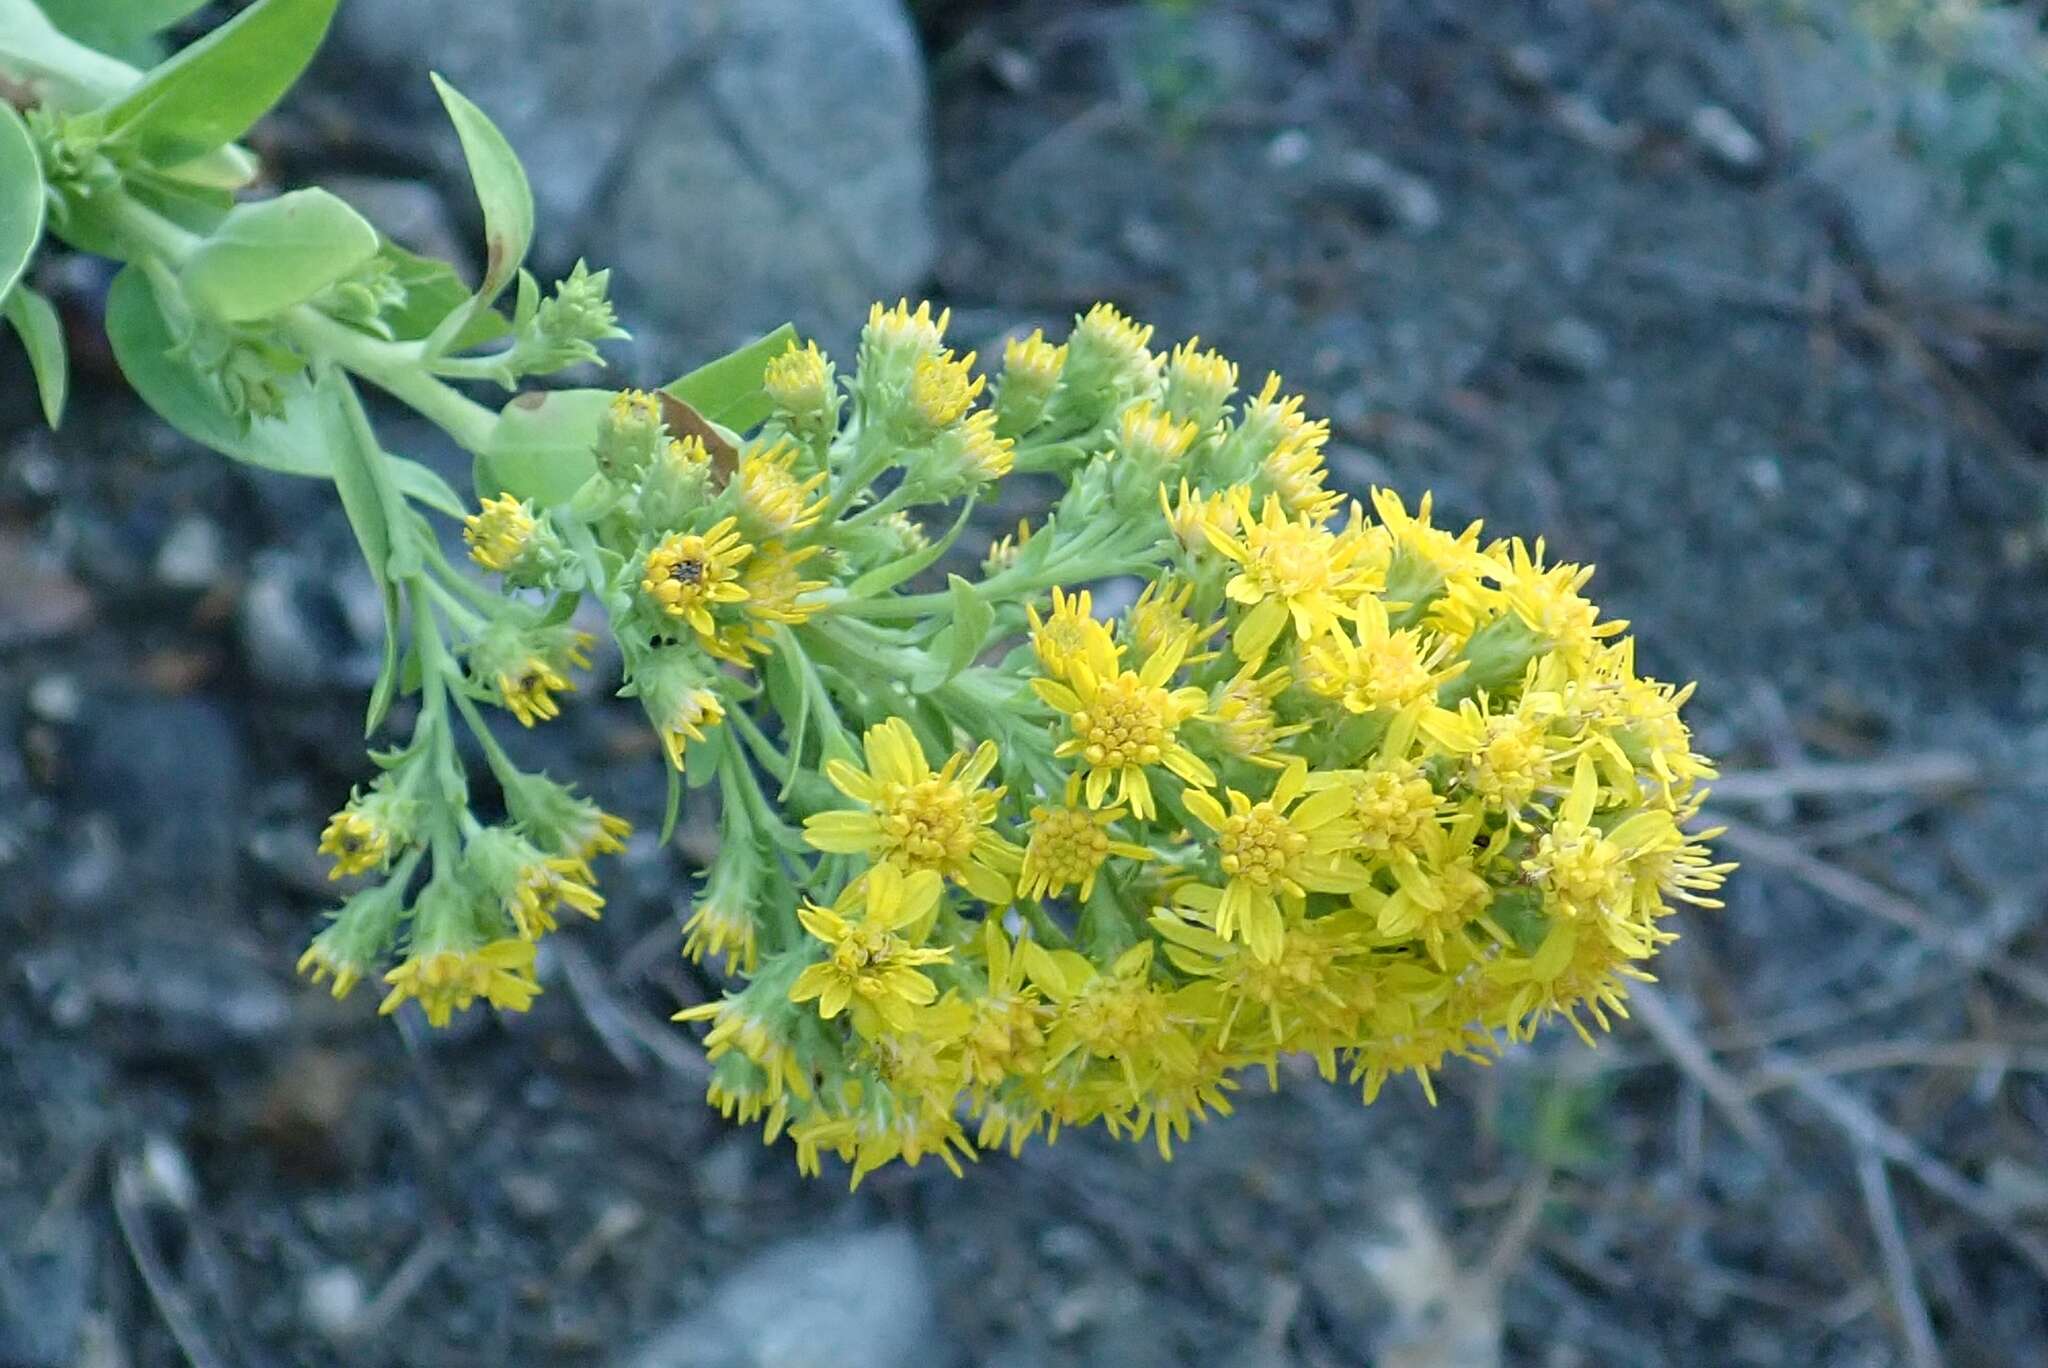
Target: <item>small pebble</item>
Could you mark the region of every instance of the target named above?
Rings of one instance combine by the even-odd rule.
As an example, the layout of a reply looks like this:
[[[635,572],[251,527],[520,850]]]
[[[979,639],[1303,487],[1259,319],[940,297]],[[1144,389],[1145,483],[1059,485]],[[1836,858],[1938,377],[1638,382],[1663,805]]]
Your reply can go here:
[[[1753,174],[1764,164],[1765,152],[1762,142],[1726,108],[1716,105],[1707,105],[1695,110],[1688,123],[1688,131],[1695,144],[1712,164],[1725,172],[1736,175]]]
[[[345,1338],[357,1323],[366,1301],[365,1289],[359,1276],[349,1267],[333,1266],[314,1273],[305,1280],[301,1294],[302,1313],[306,1323],[317,1332],[330,1340]]]
[[[155,562],[155,575],[160,583],[173,590],[203,590],[216,584],[225,572],[225,555],[221,531],[211,520],[195,515],[180,520],[160,545]]]

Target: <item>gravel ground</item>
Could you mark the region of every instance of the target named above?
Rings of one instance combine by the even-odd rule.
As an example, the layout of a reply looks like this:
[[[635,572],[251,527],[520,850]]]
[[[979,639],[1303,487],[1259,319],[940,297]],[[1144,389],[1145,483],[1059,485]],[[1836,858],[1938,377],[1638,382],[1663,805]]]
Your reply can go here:
[[[1635,1019],[1592,1053],[1567,1038],[1443,1075],[1438,1107],[1398,1088],[1369,1110],[1304,1071],[1198,1134],[1173,1163],[1084,1134],[970,1171],[884,1171],[850,1196],[707,1112],[695,1047],[660,1018],[703,991],[674,956],[685,873],[716,838],[700,811],[670,851],[642,839],[612,868],[606,921],[561,939],[534,1012],[429,1036],[294,984],[290,966],[326,895],[312,847],[321,817],[361,774],[359,701],[375,664],[376,601],[325,490],[227,467],[171,436],[123,396],[94,330],[95,267],[55,262],[80,356],[80,400],[61,438],[41,434],[13,360],[0,403],[0,1365],[732,1363],[2018,1365],[2048,1362],[2048,889],[2039,776],[2048,757],[2047,310],[2017,295],[1941,299],[1881,272],[1781,121],[1771,35],[1706,4],[1245,3],[1120,7],[1025,1],[920,6],[933,80],[939,238],[932,288],[968,344],[1069,315],[1099,296],[1290,380],[1335,421],[1344,483],[1387,482],[1602,567],[1595,592],[1635,627],[1650,672],[1698,681],[1698,735],[1731,773],[1717,800],[1738,872],[1724,913],[1689,917]],[[523,743],[644,827],[658,826],[659,771],[629,712],[590,701]]]

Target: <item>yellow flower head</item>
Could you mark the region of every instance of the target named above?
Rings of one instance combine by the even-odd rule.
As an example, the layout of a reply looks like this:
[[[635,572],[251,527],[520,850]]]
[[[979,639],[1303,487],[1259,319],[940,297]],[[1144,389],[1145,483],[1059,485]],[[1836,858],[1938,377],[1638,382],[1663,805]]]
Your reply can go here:
[[[1026,610],[1032,644],[1039,661],[1051,676],[1065,678],[1073,664],[1089,657],[1091,652],[1113,658],[1118,654],[1111,627],[1092,616],[1092,593],[1084,589],[1073,595],[1055,586],[1051,613],[1041,620],[1035,604],[1026,604]]]
[[[809,903],[798,914],[805,931],[825,948],[825,958],[803,970],[789,991],[791,1002],[818,1001],[818,1014],[829,1021],[852,1006],[854,1027],[863,1037],[873,1037],[883,1027],[904,1032],[913,1026],[916,1008],[931,1004],[937,997],[936,985],[918,967],[948,960],[949,950],[922,946],[905,933],[916,923],[929,920],[936,908],[943,884],[937,872],[927,868],[905,874],[886,862],[873,867],[828,909]]]
[[[499,662],[492,676],[503,704],[523,726],[531,727],[539,721],[559,717],[560,705],[553,695],[575,690],[566,672],[570,668],[589,668],[587,652],[593,641],[588,633],[574,632],[559,640],[542,640],[535,643],[539,648],[520,657]]]
[[[1336,630],[1339,620],[1352,617],[1365,585],[1351,567],[1360,549],[1357,542],[1335,536],[1318,525],[1286,516],[1277,498],[1269,496],[1258,519],[1251,514],[1249,493],[1238,491],[1235,508],[1241,529],[1233,533],[1218,521],[1205,522],[1204,529],[1214,547],[1240,567],[1226,586],[1227,597],[1248,609],[1234,633],[1233,644],[1241,660],[1260,661],[1291,622],[1298,641],[1312,642]]]
[[[1165,409],[1176,417],[1206,428],[1215,422],[1231,393],[1235,390],[1239,374],[1238,367],[1215,351],[1200,349],[1199,338],[1192,337],[1171,351],[1166,370],[1166,384],[1163,402]]]
[[[1070,735],[1055,751],[1059,758],[1078,758],[1083,768],[1083,787],[1089,807],[1102,807],[1114,787],[1116,803],[1127,803],[1139,820],[1150,820],[1157,809],[1146,770],[1161,765],[1191,786],[1206,788],[1215,784],[1214,772],[1179,739],[1179,726],[1202,711],[1207,695],[1197,687],[1168,688],[1168,682],[1186,658],[1186,638],[1149,657],[1140,671],[1123,670],[1106,636],[1070,665],[1066,683],[1037,677],[1030,682],[1040,698],[1067,718]]]
[[[1438,689],[1461,671],[1464,662],[1449,662],[1451,644],[1417,628],[1392,630],[1384,601],[1369,595],[1356,600],[1353,631],[1340,628],[1308,648],[1315,662],[1310,688],[1325,696],[1339,700],[1350,713],[1397,711],[1419,701],[1436,697]]]
[[[366,793],[354,793],[346,806],[333,815],[322,834],[317,850],[334,861],[328,877],[333,880],[385,869],[399,851],[413,842],[421,804],[386,785],[389,779],[381,779]]]
[[[1326,469],[1322,452],[1326,431],[1313,427],[1294,435],[1279,444],[1264,458],[1259,473],[1265,488],[1269,489],[1289,515],[1313,523],[1325,523],[1336,514],[1342,502],[1342,495],[1325,488]]]
[[[1035,1076],[1044,1064],[1046,1009],[1044,1003],[1026,983],[1023,962],[997,918],[984,922],[981,947],[986,969],[986,992],[969,997],[967,1023],[961,1039],[963,1061],[968,1079],[979,1089],[991,1089],[1013,1075]]]
[[[977,356],[972,352],[958,359],[950,349],[918,358],[912,372],[908,397],[909,413],[924,430],[935,432],[949,427],[963,416],[985,387],[986,379],[971,372]]]
[[[739,583],[747,594],[743,610],[750,619],[793,625],[802,624],[819,610],[814,594],[828,585],[827,580],[806,578],[805,567],[820,550],[815,546],[791,548],[777,541],[763,544],[742,570]]]
[[[717,605],[744,602],[749,593],[738,581],[740,571],[755,548],[741,539],[735,518],[727,517],[704,533],[673,533],[662,540],[645,558],[641,589],[665,615],[685,622],[704,640],[714,639],[719,629],[711,611]]]
[[[785,439],[765,448],[756,448],[741,459],[734,477],[743,522],[757,535],[772,538],[786,537],[815,525],[827,501],[823,496],[813,497],[827,479],[824,471],[803,479],[793,471],[799,449]]]
[[[1328,788],[1310,792],[1307,765],[1297,759],[1283,770],[1270,797],[1256,802],[1236,789],[1227,790],[1229,809],[1207,792],[1192,791],[1184,796],[1189,812],[1214,833],[1214,846],[1225,884],[1214,906],[1216,933],[1226,939],[1244,940],[1259,958],[1269,962],[1279,958],[1285,926],[1281,908],[1282,899],[1299,906],[1309,892],[1352,892],[1368,885],[1371,877],[1345,853],[1352,843],[1349,794]]]
[[[1068,347],[1049,343],[1041,330],[1035,330],[1027,337],[1011,339],[1005,343],[1001,396],[1002,402],[1008,405],[1027,399],[1035,403],[1043,403],[1057,385],[1067,361]]]
[[[1468,582],[1494,569],[1494,563],[1481,549],[1478,543],[1482,525],[1476,520],[1456,535],[1432,525],[1433,496],[1425,492],[1411,516],[1398,493],[1387,488],[1373,488],[1370,500],[1395,558],[1405,557],[1426,571],[1429,579],[1438,584]]]
[[[389,1015],[408,999],[418,1000],[432,1026],[446,1026],[455,1011],[465,1010],[479,998],[503,1010],[526,1011],[540,990],[533,977],[535,946],[530,940],[509,937],[467,949],[443,948],[422,953],[417,950],[384,976],[390,987],[378,1010]]]
[[[675,691],[661,717],[656,719],[656,729],[671,765],[680,772],[686,766],[686,745],[691,742],[702,743],[707,739],[706,731],[721,724],[725,718],[725,709],[719,697],[708,688],[694,687]]]
[[[1154,859],[1154,852],[1145,847],[1113,838],[1107,829],[1124,815],[1122,808],[1095,810],[1070,806],[1048,807],[1040,805],[1032,808],[1030,834],[1024,853],[1019,883],[1020,896],[1036,899],[1062,896],[1068,889],[1078,887],[1081,902],[1091,897],[1099,870],[1111,856],[1140,861]]]
[[[1069,340],[1068,374],[1085,376],[1093,383],[1131,384],[1154,374],[1156,362],[1147,347],[1155,329],[1150,325],[1140,325],[1106,302],[1096,304],[1078,319]]]
[[[813,340],[800,347],[793,339],[786,350],[769,361],[763,370],[762,385],[771,400],[784,414],[799,418],[809,418],[827,411],[832,402],[830,365]]]
[[[520,563],[534,545],[539,525],[528,504],[509,495],[501,495],[483,500],[479,512],[465,518],[464,536],[472,558],[480,566],[495,573],[505,573]]]
[[[393,832],[371,813],[352,805],[333,815],[320,837],[318,851],[334,860],[328,878],[335,879],[367,873],[385,867],[393,852]]]
[[[1123,1078],[1122,1100],[1134,1100],[1161,1068],[1193,1063],[1196,1049],[1183,1014],[1177,1010],[1170,994],[1150,981],[1155,944],[1147,939],[1128,949],[1106,968],[1071,950],[1048,950],[1033,940],[1018,946],[1029,980],[1055,1007],[1054,1025],[1048,1040],[1048,1070],[1078,1050],[1093,1058],[1115,1061]]]
[[[1280,666],[1260,676],[1257,664],[1244,664],[1229,680],[1217,685],[1207,716],[1224,748],[1235,757],[1278,768],[1285,760],[1274,751],[1280,741],[1309,730],[1309,723],[1280,724],[1273,702],[1288,689],[1292,681],[1289,669]]]
[[[921,301],[913,313],[906,299],[900,299],[894,307],[886,310],[878,303],[872,305],[862,339],[863,348],[892,353],[928,353],[938,350],[950,320],[950,310],[943,310],[934,320],[929,301]]]
[[[756,924],[751,910],[729,898],[706,897],[698,900],[690,917],[685,921],[683,955],[700,964],[707,955],[720,956],[726,973],[752,974],[756,970],[758,959]]]
[[[1240,526],[1237,504],[1229,490],[1206,494],[1191,489],[1188,481],[1184,477],[1179,483],[1177,496],[1163,482],[1159,488],[1160,505],[1169,530],[1184,552],[1198,557],[1212,550],[1209,527],[1219,528],[1226,536],[1236,536]]]
[[[1030,542],[1033,533],[1028,520],[1020,519],[1014,533],[1006,534],[996,539],[991,545],[983,561],[982,568],[985,575],[994,575],[1016,564],[1018,556]]]
[[[935,466],[975,486],[990,484],[1008,474],[1015,464],[1014,439],[997,433],[997,414],[985,409],[976,412],[940,435],[935,444]]]
[[[1118,438],[1112,453],[1125,459],[1151,466],[1165,466],[1177,463],[1184,457],[1199,435],[1199,430],[1195,422],[1176,419],[1174,414],[1147,400],[1142,400],[1125,409],[1119,420]]]
[[[1198,626],[1187,613],[1195,590],[1192,583],[1172,574],[1165,574],[1148,582],[1124,617],[1130,645],[1140,658],[1148,658],[1178,640],[1204,641],[1220,629],[1220,623],[1211,622],[1206,628]],[[1185,664],[1192,666],[1213,658],[1213,653],[1197,653],[1188,655]]]
[[[337,1000],[345,999],[357,984],[374,972],[374,966],[370,962],[358,960],[334,943],[317,936],[302,954],[295,966],[296,972],[317,985],[332,976],[330,995]]]
[[[465,846],[466,865],[480,887],[496,899],[518,936],[534,941],[558,928],[556,912],[565,906],[594,920],[599,918],[604,899],[596,893],[589,865],[578,859],[547,855],[517,834],[497,826],[479,831]]]
[[[1005,789],[983,786],[998,760],[996,744],[984,740],[972,756],[956,753],[934,772],[911,726],[901,718],[892,718],[868,730],[864,739],[866,770],[842,760],[827,761],[824,772],[837,789],[862,807],[816,814],[805,822],[805,838],[813,847],[835,854],[860,854],[903,872],[930,871],[959,883],[985,902],[1002,905],[1013,897],[1012,877],[1021,858],[1015,847],[991,827]]]
[[[1244,404],[1235,435],[1235,444],[1246,450],[1253,459],[1260,461],[1282,445],[1303,444],[1318,450],[1327,439],[1328,425],[1326,420],[1308,420],[1302,412],[1303,400],[1299,395],[1280,396],[1282,380],[1278,373],[1269,373],[1260,393]]]

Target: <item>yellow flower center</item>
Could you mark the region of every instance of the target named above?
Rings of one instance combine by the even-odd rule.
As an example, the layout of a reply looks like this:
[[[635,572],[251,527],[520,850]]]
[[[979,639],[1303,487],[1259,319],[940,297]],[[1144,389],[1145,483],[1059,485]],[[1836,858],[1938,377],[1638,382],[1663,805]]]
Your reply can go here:
[[[1169,1026],[1162,998],[1142,984],[1114,978],[1097,979],[1066,1007],[1066,1021],[1076,1036],[1092,1053],[1102,1056],[1124,1055],[1162,1034]]]
[[[956,867],[971,855],[980,826],[970,793],[957,783],[934,776],[909,785],[889,781],[873,805],[883,838],[883,858],[893,858],[912,869],[946,869]]]
[[[1597,830],[1578,822],[1561,821],[1540,840],[1531,865],[1562,908],[1572,915],[1600,912],[1625,897],[1628,877],[1625,854]]]
[[[1222,868],[1231,878],[1241,878],[1261,887],[1269,887],[1286,879],[1291,863],[1307,851],[1309,837],[1293,829],[1284,815],[1270,802],[1261,802],[1244,813],[1230,815],[1218,837]]]
[[[389,851],[389,834],[379,825],[358,812],[344,811],[335,815],[323,832],[318,850],[335,861],[330,877],[339,878],[372,871],[383,863]]]
[[[1246,575],[1263,595],[1277,594],[1291,598],[1326,588],[1330,581],[1329,569],[1333,539],[1319,528],[1291,522],[1272,527],[1253,523],[1247,532],[1252,554],[1246,566]]]
[[[1490,736],[1473,760],[1472,788],[1491,805],[1519,808],[1550,775],[1550,757],[1540,734],[1514,718],[1490,719]]]
[[[1174,732],[1171,697],[1165,687],[1146,685],[1135,673],[1127,671],[1116,679],[1103,682],[1088,708],[1072,715],[1074,733],[1083,743],[1083,755],[1091,766],[1101,768],[1157,765]]]
[[[1089,812],[1071,809],[1043,810],[1034,824],[1026,857],[1035,869],[1043,872],[1057,888],[1082,883],[1102,865],[1110,853],[1110,837]]]
[[[1013,1074],[1036,1074],[1044,1043],[1040,1009],[1030,998],[1007,994],[982,999],[975,1004],[973,1019],[964,1041],[969,1073],[979,1084],[992,1085]]]
[[[1352,783],[1353,815],[1359,830],[1359,844],[1366,849],[1382,853],[1411,844],[1433,817],[1438,799],[1430,783],[1413,764],[1402,762],[1397,765],[1372,768]]]

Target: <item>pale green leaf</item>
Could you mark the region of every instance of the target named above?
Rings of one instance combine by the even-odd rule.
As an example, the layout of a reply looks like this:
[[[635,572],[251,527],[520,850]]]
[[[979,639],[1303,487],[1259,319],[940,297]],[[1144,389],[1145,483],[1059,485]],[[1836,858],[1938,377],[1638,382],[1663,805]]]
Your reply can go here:
[[[61,321],[55,308],[42,295],[21,284],[4,300],[4,314],[21,338],[35,376],[44,416],[50,427],[56,428],[61,420],[68,384],[68,365]]]
[[[480,493],[505,493],[549,507],[567,502],[595,471],[594,449],[612,394],[595,388],[526,393],[515,398],[503,408],[480,456],[477,469]]]
[[[63,32],[98,51],[119,56],[137,55],[142,51],[141,42],[165,30],[204,6],[207,0],[37,0],[47,17]]]
[[[188,296],[197,307],[225,322],[243,322],[272,318],[356,272],[379,252],[378,232],[342,200],[320,188],[306,188],[268,200],[237,204],[187,259],[181,275]]]
[[[105,323],[117,362],[130,384],[147,405],[182,435],[236,461],[281,473],[316,478],[332,478],[333,465],[303,382],[292,382],[282,418],[253,420],[245,429],[226,412],[193,369],[171,353],[175,345],[146,276],[132,266],[118,273],[108,294]],[[467,511],[460,497],[434,471],[407,459],[392,457],[386,459],[396,488],[407,497],[454,517]]]
[[[130,64],[98,52],[59,30],[32,0],[0,0],[0,68],[27,87],[45,103],[64,110],[87,108],[114,97],[133,86],[141,73]]]
[[[4,101],[0,101],[0,299],[4,299],[23,275],[42,237],[46,199],[43,178],[33,141],[19,116]]]
[[[705,419],[740,433],[767,419],[773,408],[761,381],[767,364],[785,351],[798,337],[793,325],[786,323],[773,332],[695,370],[664,387],[666,392],[694,407]]]
[[[107,132],[162,168],[194,161],[239,138],[279,101],[307,67],[329,28],[338,0],[260,0],[253,6],[149,72],[139,85],[106,108]]]
[[[953,525],[945,536],[916,551],[864,574],[847,587],[847,597],[854,599],[874,598],[895,588],[938,561],[951,547],[963,531],[976,505],[976,500],[970,497]]]
[[[485,221],[485,277],[467,307],[450,314],[429,342],[428,351],[436,356],[451,351],[458,336],[466,331],[474,314],[488,308],[517,275],[532,241],[535,223],[534,199],[525,172],[509,143],[488,116],[436,73],[432,78],[458,134]]]

